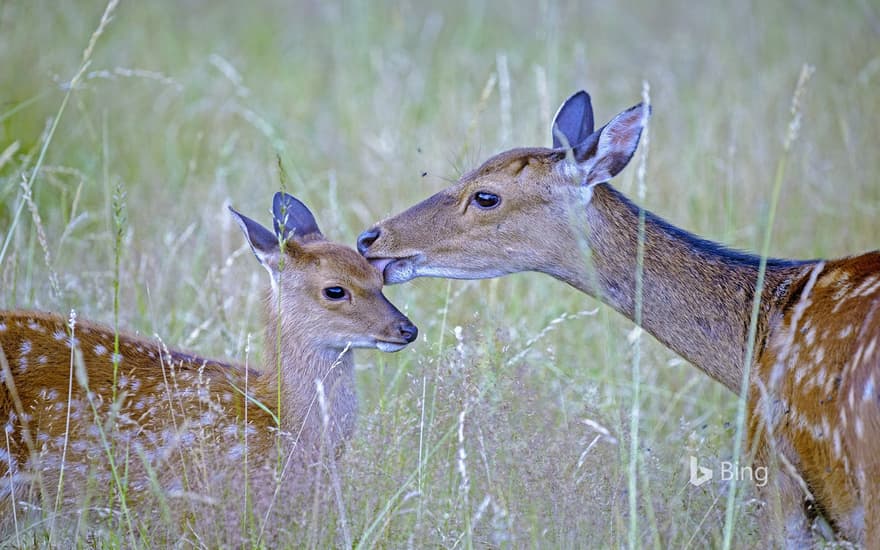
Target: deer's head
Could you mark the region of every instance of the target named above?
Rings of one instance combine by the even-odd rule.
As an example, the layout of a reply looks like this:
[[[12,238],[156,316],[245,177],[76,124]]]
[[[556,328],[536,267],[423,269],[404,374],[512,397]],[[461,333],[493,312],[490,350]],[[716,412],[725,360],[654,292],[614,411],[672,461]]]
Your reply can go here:
[[[625,167],[635,152],[649,109],[641,103],[623,112],[594,133],[592,108],[588,94],[582,91],[569,98],[560,108],[553,125],[553,148],[523,148],[506,151],[491,158],[478,168],[466,174],[456,183],[403,212],[380,222],[359,236],[358,250],[382,272],[386,283],[399,283],[422,276],[468,279],[487,278],[522,271],[540,271],[552,274],[554,261],[576,254],[578,238],[570,224],[572,212],[586,207],[592,195],[592,188],[611,179]]]
[[[313,216],[304,204],[288,194],[276,193],[273,204],[274,232],[230,208],[258,260],[270,275],[272,283],[270,310],[279,312],[283,333],[293,331],[317,347],[338,350],[348,346],[354,348],[375,348],[390,352],[400,350],[417,338],[417,328],[382,295],[382,277],[378,270],[351,248],[325,240]]]

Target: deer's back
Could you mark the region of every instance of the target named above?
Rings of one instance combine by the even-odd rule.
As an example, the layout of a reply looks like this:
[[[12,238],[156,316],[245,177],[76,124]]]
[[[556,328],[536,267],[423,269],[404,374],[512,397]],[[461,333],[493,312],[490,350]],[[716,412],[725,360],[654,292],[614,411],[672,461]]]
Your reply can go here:
[[[245,371],[239,367],[163,348],[162,344],[120,333],[117,342],[113,330],[93,323],[77,323],[71,335],[65,319],[56,315],[32,312],[0,312],[0,343],[9,369],[3,369],[0,397],[0,417],[11,437],[8,450],[0,457],[0,475],[7,473],[10,464],[14,471],[38,470],[50,479],[56,477],[63,459],[69,476],[84,475],[90,468],[109,476],[109,456],[131,468],[131,479],[147,479],[135,474],[148,466],[158,472],[180,471],[167,467],[195,449],[218,451],[234,460],[245,451],[245,433],[253,451],[269,438],[264,433],[271,422],[266,410],[244,399]]]
[[[861,256],[828,262],[793,282],[784,305],[771,323],[765,349],[759,356],[751,393],[753,434],[760,428],[759,424],[772,427],[774,445],[800,473],[822,512],[852,537],[864,527],[862,503],[866,487],[877,483],[880,460],[880,251]]]

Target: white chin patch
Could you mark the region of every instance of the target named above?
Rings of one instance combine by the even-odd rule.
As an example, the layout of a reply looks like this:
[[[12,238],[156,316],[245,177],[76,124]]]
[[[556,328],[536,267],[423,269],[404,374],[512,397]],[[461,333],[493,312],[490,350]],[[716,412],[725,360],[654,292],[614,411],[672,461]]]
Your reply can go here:
[[[439,267],[422,267],[419,271],[418,275],[422,277],[433,277],[464,280],[470,280],[485,279],[499,277],[509,274],[510,271],[499,269],[488,268],[480,270],[462,269],[454,269]]]
[[[383,279],[386,284],[396,284],[406,282],[410,280],[416,276],[414,265],[412,260],[408,258],[404,258],[390,262],[385,267],[383,271]]]
[[[376,346],[377,349],[383,352],[390,353],[399,351],[405,348],[407,344],[402,344],[383,341],[377,341]]]

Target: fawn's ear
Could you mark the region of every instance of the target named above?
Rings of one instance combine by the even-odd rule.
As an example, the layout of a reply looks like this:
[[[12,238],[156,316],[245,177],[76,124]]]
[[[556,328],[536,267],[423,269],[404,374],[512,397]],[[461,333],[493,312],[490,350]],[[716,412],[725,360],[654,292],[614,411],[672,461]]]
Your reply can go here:
[[[274,195],[273,204],[273,221],[278,240],[287,241],[292,237],[299,239],[310,236],[321,238],[322,236],[312,212],[300,201],[287,193],[278,192]]]
[[[230,206],[228,208],[233,215],[243,232],[252,250],[257,258],[264,267],[272,273],[278,271],[280,252],[279,237],[275,234],[255,221],[241,214]]]
[[[590,96],[587,92],[582,90],[573,95],[562,104],[555,115],[551,132],[554,149],[565,148],[572,148],[581,143],[594,132],[594,124],[593,113]]]
[[[642,131],[650,114],[650,107],[641,103],[619,114],[605,126],[591,135],[579,144],[573,146],[574,157],[580,172],[585,174],[583,184],[592,185],[607,182],[619,173],[628,163],[636,151]]]

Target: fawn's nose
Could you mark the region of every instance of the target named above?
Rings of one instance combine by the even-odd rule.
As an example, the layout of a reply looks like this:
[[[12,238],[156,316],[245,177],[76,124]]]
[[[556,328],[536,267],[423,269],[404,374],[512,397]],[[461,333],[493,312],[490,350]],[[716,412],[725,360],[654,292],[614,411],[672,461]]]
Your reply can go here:
[[[403,321],[399,326],[399,332],[402,338],[408,343],[415,341],[418,335],[418,328],[409,321]]]
[[[363,256],[372,244],[377,240],[380,234],[380,230],[377,228],[371,228],[361,233],[357,240],[357,249]]]

